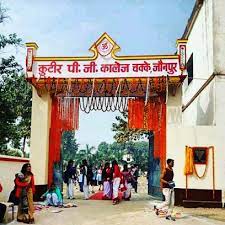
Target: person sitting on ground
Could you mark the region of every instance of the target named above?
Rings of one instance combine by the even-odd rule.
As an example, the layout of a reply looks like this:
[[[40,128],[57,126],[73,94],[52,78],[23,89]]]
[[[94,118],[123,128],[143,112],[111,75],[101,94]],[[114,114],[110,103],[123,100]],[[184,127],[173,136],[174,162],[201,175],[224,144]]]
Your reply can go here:
[[[59,188],[60,187],[58,187],[53,183],[52,183],[48,191],[41,196],[42,199],[46,198],[46,205],[51,206],[62,206],[63,202],[63,200],[61,192]]]

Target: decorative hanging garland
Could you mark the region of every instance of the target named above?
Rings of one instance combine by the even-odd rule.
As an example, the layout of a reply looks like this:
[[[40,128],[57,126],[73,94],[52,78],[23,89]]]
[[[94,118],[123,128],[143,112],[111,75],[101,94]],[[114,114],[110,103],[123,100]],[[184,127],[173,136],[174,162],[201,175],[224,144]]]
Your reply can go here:
[[[199,174],[197,172],[196,168],[196,164],[194,164],[194,171],[196,175],[199,179],[203,179],[201,178],[205,177],[207,170],[208,166],[206,163],[205,168],[203,175],[201,176],[199,176]]]
[[[199,175],[196,168],[196,164],[194,162],[194,171],[196,175],[199,179],[203,179],[201,178],[205,177],[207,171],[208,165],[208,153],[209,151],[207,147],[206,154],[206,159],[205,168],[204,172],[202,176],[199,176]]]
[[[201,177],[197,172],[196,165],[194,162],[193,157],[193,148],[191,147],[186,146],[185,153],[185,158],[186,162],[185,163],[185,168],[184,172],[186,177],[186,199],[188,199],[188,175],[192,175],[194,173],[199,179],[203,179],[201,178],[205,177],[208,167],[208,160],[209,150],[211,150],[212,158],[212,171],[213,185],[212,183],[213,189],[213,199],[215,199],[215,171],[214,146],[211,146],[206,149],[206,158],[205,169],[203,174]]]
[[[104,112],[109,111],[113,111],[120,110],[118,111],[123,112],[126,110],[127,110],[127,97],[120,97],[121,89],[121,79],[119,82],[117,87],[116,92],[114,97],[107,97],[105,92],[105,97],[97,97],[93,96],[96,89],[95,86],[94,81],[93,79],[92,86],[92,90],[91,97],[82,97],[82,99],[80,102],[80,109],[86,113],[89,113],[94,110],[100,110]],[[100,88],[102,88],[104,84],[104,86],[104,90],[107,85],[107,84],[104,79],[103,81]],[[115,89],[112,84],[111,88],[112,90]],[[98,91],[100,90],[99,88]]]
[[[78,129],[79,111],[79,98],[63,97],[61,98],[57,98],[58,104],[58,109],[57,116],[59,113],[59,118],[61,125],[60,125],[63,130],[76,130]]]
[[[81,111],[86,112],[84,113],[89,113],[94,110],[95,111],[100,110],[104,112],[109,111],[115,112],[117,110],[121,112],[123,112],[127,110],[127,106],[128,98],[126,97],[93,97],[92,99],[89,97],[81,97],[80,103],[80,107]],[[115,103],[116,101],[116,105]]]

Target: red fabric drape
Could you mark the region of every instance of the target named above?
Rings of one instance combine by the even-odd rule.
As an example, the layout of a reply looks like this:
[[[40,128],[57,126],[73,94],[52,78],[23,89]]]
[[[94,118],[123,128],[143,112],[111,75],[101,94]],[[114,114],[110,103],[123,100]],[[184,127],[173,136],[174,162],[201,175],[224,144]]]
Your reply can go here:
[[[165,166],[166,156],[166,110],[165,97],[163,96],[158,96],[160,97],[151,98],[145,107],[144,100],[142,99],[134,99],[128,100],[128,127],[131,129],[143,129],[150,130],[154,132],[154,158],[159,158],[160,160],[162,170]]]
[[[75,130],[78,129],[79,117],[79,99],[72,99],[68,100],[68,103],[62,105],[62,101],[60,101],[57,97],[52,98],[51,118],[51,122],[49,138],[49,153],[48,174],[48,185],[52,184],[53,179],[53,175],[54,163],[59,162],[60,160],[61,144],[62,132],[65,131]]]
[[[165,100],[163,97],[159,97],[155,102],[155,104],[153,108],[153,118],[155,122],[153,123],[151,131],[152,129],[154,132],[154,158],[159,158],[160,160],[162,170],[165,166],[166,156],[166,107]]]
[[[144,100],[142,99],[129,99],[128,102],[128,127],[131,129],[143,129],[144,119]]]
[[[60,114],[58,108],[58,100],[57,98],[53,98],[52,100],[51,117],[51,124],[49,138],[49,149],[48,176],[48,185],[50,185],[52,183],[53,179],[53,175],[54,163],[60,161],[60,149],[62,132],[61,128],[62,126],[62,122],[60,119]]]
[[[165,168],[166,164],[166,105],[164,101],[161,105],[162,107],[162,115],[161,122],[160,139],[160,159],[161,169],[163,170]]]

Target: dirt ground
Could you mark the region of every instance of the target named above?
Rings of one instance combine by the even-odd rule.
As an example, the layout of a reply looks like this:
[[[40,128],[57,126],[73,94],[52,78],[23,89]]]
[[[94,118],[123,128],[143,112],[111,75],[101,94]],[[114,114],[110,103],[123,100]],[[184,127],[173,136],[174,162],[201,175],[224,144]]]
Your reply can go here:
[[[190,209],[179,207],[175,207],[174,212],[182,213],[179,219],[178,217],[175,222],[166,220],[165,217],[157,217],[153,210],[153,206],[157,201],[151,198],[147,194],[147,188],[143,188],[143,184],[146,183],[145,179],[139,181],[139,194],[133,193],[131,201],[122,202],[118,205],[113,206],[111,201],[91,200],[83,200],[83,195],[79,192],[77,186],[75,189],[75,200],[65,200],[65,203],[70,202],[74,203],[79,207],[73,208],[63,208],[61,212],[57,213],[53,211],[59,209],[53,207],[49,208],[45,208],[35,213],[36,224],[45,225],[112,225],[110,224],[119,225],[142,225],[140,224],[149,225],[159,225],[175,223],[179,225],[220,225],[225,224],[225,209],[203,209],[199,208],[195,209]],[[14,225],[21,224],[13,220],[10,224]],[[94,189],[97,191],[98,187]]]

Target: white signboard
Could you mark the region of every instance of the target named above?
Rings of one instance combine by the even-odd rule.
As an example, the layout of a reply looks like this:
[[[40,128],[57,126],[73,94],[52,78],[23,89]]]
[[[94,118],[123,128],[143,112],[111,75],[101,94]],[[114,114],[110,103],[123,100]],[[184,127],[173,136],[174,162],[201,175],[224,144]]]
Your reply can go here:
[[[62,62],[64,61],[36,62],[37,68],[34,73],[34,77],[39,78],[93,78],[97,78],[130,77],[150,77],[167,76],[165,75],[174,76],[178,76],[182,74],[179,68],[179,63],[177,59],[169,60],[160,60],[128,61],[114,61],[111,63],[98,63],[95,61],[86,62],[82,61],[70,61]]]
[[[48,58],[35,57],[31,55],[32,52],[28,46],[27,63],[27,71],[28,77],[34,77],[38,79],[53,78],[127,78],[125,77],[134,78],[149,77],[172,76],[178,76],[183,75],[184,66],[187,62],[181,62],[181,58],[186,61],[185,57],[179,57],[179,55],[163,56],[162,57],[158,56],[116,56],[115,51],[119,49],[115,42],[105,33],[91,48],[95,55],[92,57],[87,57],[61,58],[54,57]],[[186,47],[183,43],[181,50]],[[33,64],[31,68],[31,60]]]

